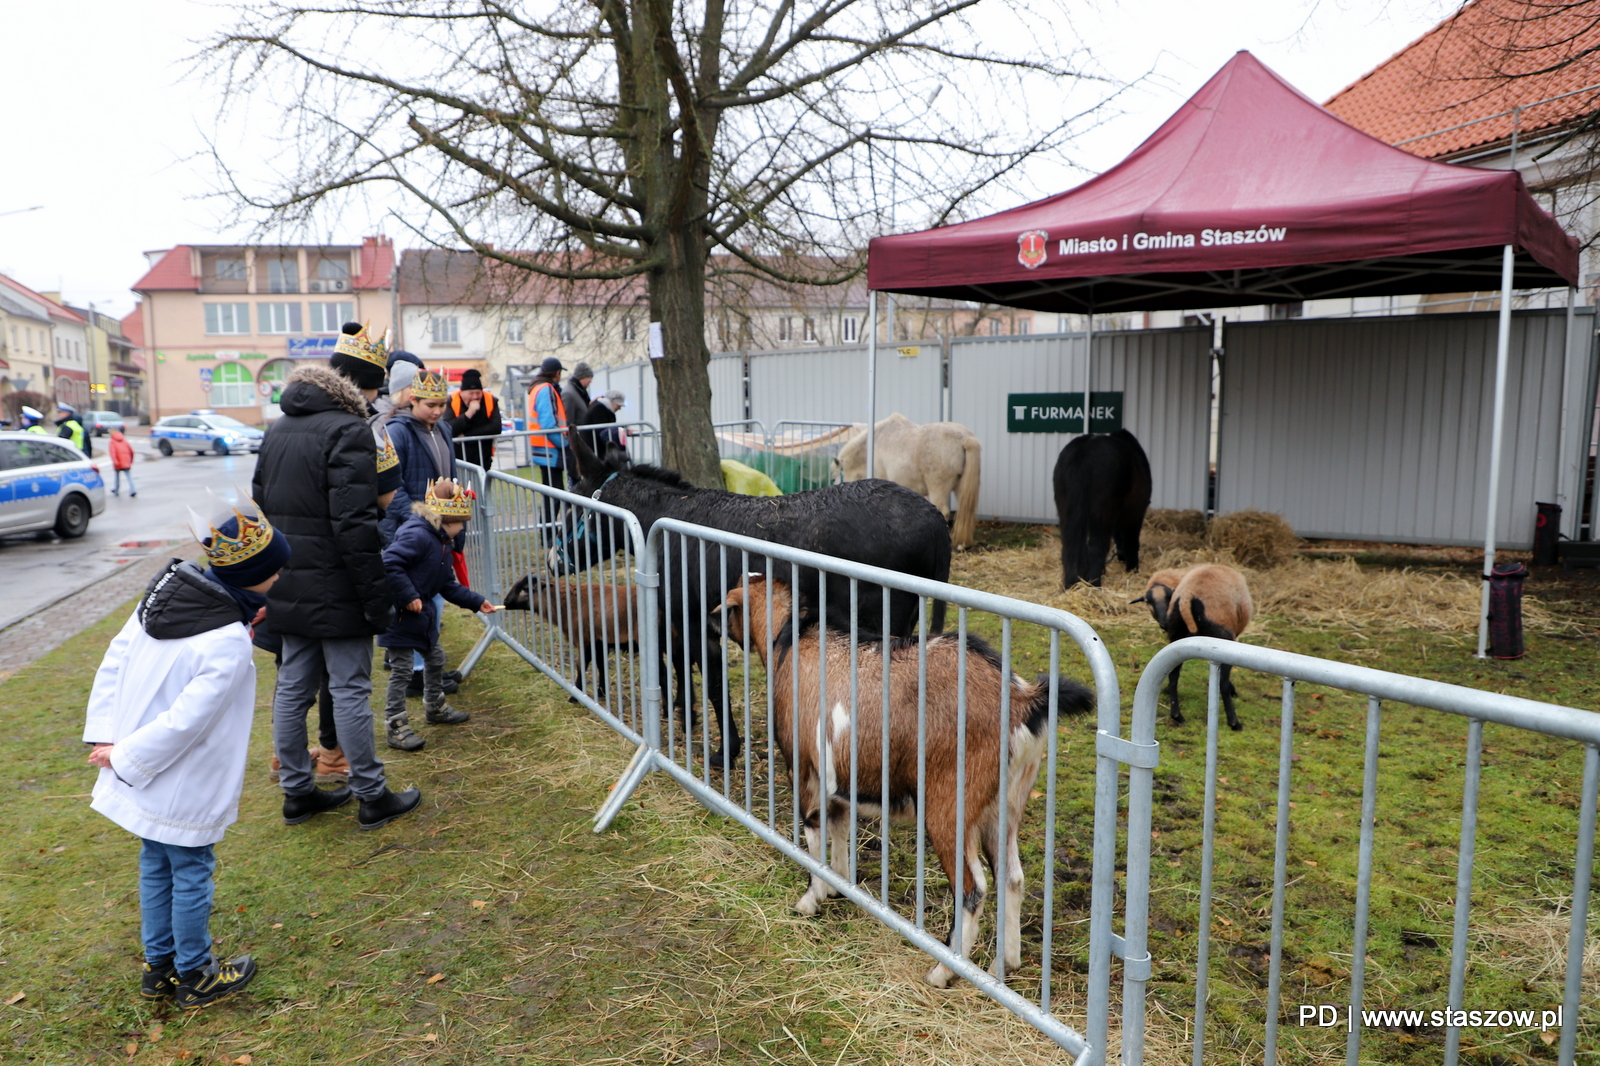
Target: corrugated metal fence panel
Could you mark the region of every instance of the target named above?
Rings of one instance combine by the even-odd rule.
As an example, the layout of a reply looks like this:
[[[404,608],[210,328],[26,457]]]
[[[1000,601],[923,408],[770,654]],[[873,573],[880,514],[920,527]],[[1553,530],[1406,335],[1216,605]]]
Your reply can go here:
[[[867,347],[863,344],[832,348],[809,348],[787,351],[750,353],[750,416],[771,427],[777,421],[787,419],[828,422],[864,422],[867,416]],[[933,342],[907,346],[917,350],[917,356],[902,356],[898,347],[880,344],[878,351],[877,412],[880,419],[897,411],[916,423],[940,421],[942,386],[940,344]]]
[[[1365,540],[1450,544],[1481,544],[1485,530],[1497,317],[1492,313],[1239,324],[1226,327],[1218,509],[1224,513],[1251,507],[1281,514],[1301,535]],[[1508,366],[1498,539],[1506,547],[1531,546],[1536,501],[1555,499],[1566,313],[1536,311],[1514,315]]]
[[[957,339],[952,342],[950,376],[951,420],[968,426],[984,444],[980,514],[1022,521],[1056,523],[1051,477],[1059,453],[1076,434],[1011,434],[1006,431],[1006,398],[1012,392],[1081,392],[1084,381],[1085,338],[1081,333],[1027,337]],[[1095,338],[1095,390],[1124,392],[1124,424],[1142,443],[1152,464],[1154,508],[1201,509],[1205,506],[1210,350],[1211,334],[1207,328],[1102,333]]]
[[[623,422],[645,421],[660,428],[654,370],[647,360],[623,365],[598,368],[589,390],[592,397],[615,388],[623,393],[625,405],[618,417]]]
[[[712,355],[709,365],[712,421],[716,423],[740,421],[746,419],[744,388],[744,356],[740,353]]]

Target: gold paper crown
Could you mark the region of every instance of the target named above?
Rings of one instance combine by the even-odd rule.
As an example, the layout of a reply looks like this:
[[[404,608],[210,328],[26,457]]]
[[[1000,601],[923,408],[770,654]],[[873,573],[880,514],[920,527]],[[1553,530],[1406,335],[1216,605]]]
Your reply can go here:
[[[457,482],[451,479],[441,479],[430,483],[424,502],[444,519],[471,519],[473,499],[466,495],[465,489]],[[440,497],[438,490],[443,488],[448,488],[452,490],[451,496]]]
[[[377,471],[381,473],[396,467],[399,463],[397,452],[385,430],[380,427],[374,427],[374,435],[377,448]]]
[[[442,373],[424,369],[418,372],[413,380],[411,387],[413,398],[420,400],[444,400],[448,398],[448,385]]]
[[[191,508],[189,512],[191,529],[204,548],[209,561],[213,566],[225,568],[238,565],[255,556],[271,542],[275,532],[269,522],[247,501],[249,513],[236,508],[231,509],[232,516],[237,519],[237,535],[223,534],[217,526],[227,524],[226,520],[216,523],[202,518]]]
[[[373,342],[368,335],[368,327],[365,323],[356,335],[340,333],[334,354],[341,354],[350,356],[381,368],[386,368],[387,362],[386,345],[382,342]]]

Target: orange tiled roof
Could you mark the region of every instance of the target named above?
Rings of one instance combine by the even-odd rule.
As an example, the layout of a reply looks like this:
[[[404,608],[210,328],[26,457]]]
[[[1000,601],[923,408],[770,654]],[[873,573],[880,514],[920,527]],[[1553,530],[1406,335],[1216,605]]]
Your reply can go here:
[[[1329,100],[1325,107],[1341,118],[1392,145],[1466,123],[1474,124],[1402,145],[1405,150],[1430,159],[1509,141],[1513,131],[1512,108],[1528,104],[1516,120],[1520,138],[1562,126],[1600,107],[1600,89],[1553,99],[1600,83],[1600,0],[1573,3],[1556,0],[1479,0],[1469,3],[1439,25]]]
[[[186,245],[178,245],[168,251],[147,271],[145,275],[131,286],[133,291],[140,292],[169,290],[188,291],[199,291],[200,279],[191,272],[190,248]]]

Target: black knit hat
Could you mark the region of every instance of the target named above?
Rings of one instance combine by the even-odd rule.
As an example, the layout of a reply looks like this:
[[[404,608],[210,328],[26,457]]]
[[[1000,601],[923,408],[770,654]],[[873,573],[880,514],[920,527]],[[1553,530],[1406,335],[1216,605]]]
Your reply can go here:
[[[330,359],[330,367],[354,383],[358,389],[375,390],[382,387],[386,374],[382,344],[373,344],[367,336],[362,323],[349,322],[344,324],[339,344]]]
[[[459,387],[463,390],[479,390],[483,388],[481,373],[477,368],[469,368],[462,373]]]

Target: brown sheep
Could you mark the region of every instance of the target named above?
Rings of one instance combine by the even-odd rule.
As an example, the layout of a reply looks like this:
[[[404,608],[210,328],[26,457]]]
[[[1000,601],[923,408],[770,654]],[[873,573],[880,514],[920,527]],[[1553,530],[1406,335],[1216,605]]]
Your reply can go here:
[[[1253,607],[1247,583],[1239,571],[1221,564],[1202,564],[1183,570],[1164,569],[1152,575],[1143,596],[1131,602],[1148,604],[1155,619],[1166,632],[1170,643],[1193,635],[1232,640],[1242,635],[1250,623]],[[1220,666],[1219,686],[1229,725],[1235,732],[1243,728],[1233,705],[1237,692],[1231,681],[1231,665]],[[1178,683],[1182,667],[1181,663],[1170,672],[1168,687],[1173,723],[1182,724],[1185,720],[1179,708]]]
[[[964,798],[964,844],[957,846],[958,673],[963,652],[955,634],[932,636],[927,643],[925,827],[953,889],[959,864],[964,866],[958,895],[964,912],[959,947],[952,927],[949,944],[968,958],[977,938],[988,869],[1006,890],[1005,967],[1019,967],[1023,874],[1017,841],[1018,828],[1047,746],[1049,685],[1002,677],[1000,657],[979,638],[967,636],[966,784]],[[769,585],[761,575],[751,575],[746,593],[736,586],[721,609],[720,634],[739,644],[746,640],[767,667],[774,709],[773,730],[788,767],[812,855],[820,857],[823,827],[818,766],[827,779],[827,837],[833,871],[848,877],[851,709],[846,694],[850,691],[851,635],[828,630],[826,684],[832,706],[819,755],[820,636],[813,628],[793,642],[785,628],[790,618],[788,586],[774,581],[769,595],[774,632],[768,626]],[[855,649],[861,716],[857,740],[862,771],[856,806],[864,815],[902,819],[914,818],[917,793],[918,650],[916,640],[890,640],[889,793],[886,805],[880,795],[882,716],[880,690],[885,644],[862,640]],[[1007,795],[1004,843],[999,840],[999,758],[1001,691],[1011,684]],[[1084,713],[1093,705],[1090,691],[1064,678],[1057,684],[1059,713]],[[838,893],[816,876],[795,907],[802,914],[815,915],[825,899]],[[941,962],[925,976],[931,986],[946,988],[955,974]],[[793,706],[796,665],[800,671],[798,726]],[[799,752],[791,750],[798,727]],[[998,956],[992,972],[1001,973]]]

